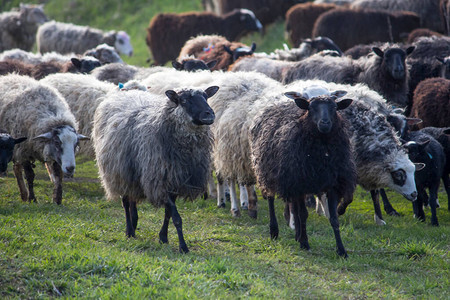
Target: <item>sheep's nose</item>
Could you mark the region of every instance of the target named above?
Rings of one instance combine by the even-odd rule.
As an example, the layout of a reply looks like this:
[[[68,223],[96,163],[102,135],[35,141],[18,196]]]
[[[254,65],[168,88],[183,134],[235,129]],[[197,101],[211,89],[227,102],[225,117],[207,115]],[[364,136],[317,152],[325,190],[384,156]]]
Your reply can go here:
[[[417,192],[416,191],[412,193],[411,196],[414,200],[415,199],[417,198]]]
[[[72,174],[74,172],[75,168],[75,166],[69,166],[67,167],[66,168],[66,173]]]

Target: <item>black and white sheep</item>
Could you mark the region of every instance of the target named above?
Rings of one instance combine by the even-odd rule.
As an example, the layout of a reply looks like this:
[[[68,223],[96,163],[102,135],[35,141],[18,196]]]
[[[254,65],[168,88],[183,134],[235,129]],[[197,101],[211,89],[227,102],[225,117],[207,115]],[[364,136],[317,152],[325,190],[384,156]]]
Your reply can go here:
[[[67,103],[56,90],[27,76],[14,75],[0,76],[0,92],[2,96],[0,100],[0,127],[7,131],[12,135],[27,137],[27,141],[20,144],[14,151],[13,159],[14,165],[14,171],[18,184],[22,201],[36,201],[33,185],[34,178],[33,161],[38,160],[44,162],[54,184],[53,201],[60,205],[62,200],[62,183],[63,175],[72,175],[75,170],[75,151],[79,141],[87,137],[76,133],[77,126],[76,121]],[[25,186],[22,174],[23,170],[28,184],[28,192]]]
[[[176,197],[188,197],[194,199],[203,192],[206,187],[211,158],[212,136],[209,126],[214,122],[214,112],[207,103],[207,99],[213,96],[218,90],[218,86],[212,86],[204,90],[186,89],[176,92],[172,90],[165,91],[166,97],[139,91],[120,92],[111,95],[99,105],[94,117],[93,140],[100,177],[108,199],[122,197],[126,220],[126,234],[130,237],[134,236],[138,218],[136,204],[145,199],[156,206],[165,206],[165,219],[159,235],[161,243],[167,243],[167,230],[171,216],[178,233],[180,253],[189,251],[183,237],[182,222],[175,205]]]
[[[176,59],[179,55],[180,51],[184,44],[189,38],[202,34],[206,35],[211,34],[217,34],[223,36],[230,41],[235,41],[248,32],[261,30],[262,26],[259,20],[257,19],[252,11],[245,9],[237,9],[223,16],[219,16],[212,13],[204,12],[191,12],[178,14],[170,13],[161,13],[153,17],[147,29],[147,35],[146,42],[153,55],[154,60],[156,65],[164,65],[167,61]]]
[[[388,45],[382,49],[374,46],[370,55],[356,60],[346,57],[321,56],[315,55],[298,62],[285,72],[283,80],[284,83],[289,83],[299,79],[321,79],[327,81],[346,84],[365,83],[372,89],[384,96],[391,103],[403,107],[407,106],[408,100],[408,74],[405,62],[406,56],[412,53],[414,49],[413,45],[405,51],[395,45]]]
[[[2,173],[6,172],[8,163],[12,160],[13,154],[14,149],[16,145],[21,143],[25,141],[28,137],[14,138],[9,134],[0,129],[0,173]]]
[[[286,201],[292,202],[293,206],[296,231],[296,238],[302,249],[310,250],[306,230],[306,221],[308,213],[305,203],[305,194],[327,192],[330,215],[330,223],[334,231],[338,255],[348,257],[340,236],[337,207],[340,198],[353,194],[356,184],[356,167],[353,159],[347,122],[336,112],[348,107],[352,102],[351,98],[335,102],[339,93],[333,96],[320,96],[309,99],[298,92],[287,92],[286,96],[295,100],[295,104],[291,102],[280,103],[267,106],[254,121],[250,131],[250,143],[252,151],[252,160],[259,185],[264,196],[269,198],[271,214],[271,236],[278,235],[277,229],[273,232],[272,226],[276,221],[273,211],[273,198],[277,194]]]
[[[32,49],[36,39],[36,32],[39,26],[40,25],[48,21],[48,20],[43,10],[43,5],[36,5],[20,4],[19,11],[4,12],[0,14],[0,52],[10,49],[19,48],[28,51]]]
[[[204,60],[191,57],[188,57],[181,59],[181,61],[175,61],[177,60],[172,61],[172,66],[177,70],[182,71],[186,71],[191,72],[201,70],[209,70],[213,69],[217,62],[216,60],[208,61],[207,64]]]
[[[66,23],[52,21],[46,23],[39,27],[36,36],[37,49],[39,53],[44,53],[53,51],[58,52],[63,54],[70,53],[82,54],[86,51],[104,43],[114,47],[119,53],[131,56],[133,53],[133,48],[130,42],[130,38],[126,32],[122,31],[115,31],[103,32],[102,30],[86,26],[82,26]]]

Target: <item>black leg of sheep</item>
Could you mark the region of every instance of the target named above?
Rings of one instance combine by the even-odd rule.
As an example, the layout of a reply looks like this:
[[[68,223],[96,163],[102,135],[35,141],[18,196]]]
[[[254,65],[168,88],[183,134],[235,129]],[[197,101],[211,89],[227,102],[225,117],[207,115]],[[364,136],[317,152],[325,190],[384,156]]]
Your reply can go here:
[[[135,201],[131,201],[130,204],[130,212],[131,220],[134,231],[138,230],[137,229],[138,217],[137,207],[137,203]]]
[[[440,182],[436,182],[438,183],[431,186],[430,185],[429,192],[429,203],[431,210],[431,225],[435,226],[439,226],[439,225],[436,213],[437,203],[437,197],[438,193],[439,185]]]
[[[329,220],[334,232],[335,238],[336,239],[337,253],[340,256],[347,258],[348,256],[343,244],[340,234],[339,224],[337,210],[337,205],[339,201],[339,199],[338,195],[336,191],[330,191],[327,193],[329,212],[330,216]]]
[[[179,240],[179,251],[182,253],[188,253],[189,251],[185,242],[182,230],[182,221],[181,217],[178,212],[176,207],[175,202],[177,196],[173,194],[172,193],[169,197],[168,203],[170,207],[172,220],[175,227],[176,228]]]
[[[301,195],[292,201],[293,205],[293,210],[295,227],[296,235],[295,237],[296,241],[299,241],[301,249],[309,250],[310,248],[307,235],[306,228],[306,222],[308,215],[308,213],[305,202],[305,195]]]
[[[448,209],[450,212],[450,178],[448,174],[444,174],[442,177],[443,182],[445,190],[446,190],[448,201]]]
[[[164,243],[162,244],[168,243],[168,236],[167,238],[168,232],[168,227],[171,216],[171,209],[169,204],[167,202],[165,205],[165,215],[162,227],[159,234],[159,239],[160,243]]]
[[[279,230],[276,216],[275,212],[274,203],[274,196],[264,196],[264,198],[268,200],[269,214],[269,218],[270,222],[269,224],[270,234],[272,239],[276,239],[278,238]]]
[[[375,222],[379,225],[384,225],[386,224],[384,220],[383,219],[380,204],[379,200],[380,190],[371,190],[370,192],[374,207],[375,213]]]
[[[400,214],[394,209],[389,201],[385,191],[384,189],[380,189],[380,193],[383,203],[385,212],[389,215],[394,216],[400,216]]]
[[[125,212],[126,222],[126,236],[129,237],[135,237],[135,230],[132,223],[132,220],[130,208],[130,201],[128,196],[126,195],[125,194],[122,198],[122,204]],[[132,204],[135,201],[131,201]]]
[[[53,198],[53,202],[54,202],[59,205],[62,203],[62,188],[63,172],[60,165],[58,163],[54,162],[53,161],[52,168],[52,173],[54,176],[54,181]]]
[[[28,189],[29,193],[28,194],[28,200],[31,204],[31,202],[36,202],[36,199],[34,191],[34,182],[35,174],[33,170],[34,165],[30,162],[25,162],[23,165],[24,172],[26,181],[27,181],[28,185]]]
[[[425,214],[423,209],[424,201],[424,200],[427,196],[424,188],[417,187],[418,195],[417,200],[412,203],[413,205],[414,217],[423,222],[425,221]]]

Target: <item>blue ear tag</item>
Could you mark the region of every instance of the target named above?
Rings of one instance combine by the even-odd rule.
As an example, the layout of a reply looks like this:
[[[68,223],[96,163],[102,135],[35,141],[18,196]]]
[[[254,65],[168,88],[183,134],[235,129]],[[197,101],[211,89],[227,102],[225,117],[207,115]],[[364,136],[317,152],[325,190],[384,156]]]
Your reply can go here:
[[[119,89],[122,89],[124,86],[124,84],[119,82],[118,85]]]
[[[427,153],[430,159],[433,159],[432,155],[428,152]]]

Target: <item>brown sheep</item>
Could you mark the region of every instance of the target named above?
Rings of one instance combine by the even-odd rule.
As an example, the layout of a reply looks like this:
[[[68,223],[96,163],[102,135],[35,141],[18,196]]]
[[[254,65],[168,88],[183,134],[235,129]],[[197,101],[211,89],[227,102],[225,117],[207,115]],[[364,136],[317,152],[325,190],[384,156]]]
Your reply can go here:
[[[398,42],[402,41],[403,37],[413,30],[420,27],[420,19],[417,14],[410,12],[396,12],[365,10],[357,10],[342,8],[337,8],[322,14],[316,21],[313,31],[313,37],[324,36],[331,38],[343,51],[353,46],[360,44],[368,44],[374,42]]]
[[[429,78],[419,83],[414,93],[413,102],[411,112],[411,117],[419,118],[422,119],[422,123],[418,124],[419,129],[431,126],[436,127],[450,127],[450,80],[443,78]]]
[[[202,34],[218,34],[223,36],[230,41],[235,41],[245,34],[252,31],[260,31],[262,27],[261,23],[250,10],[244,9],[237,9],[223,16],[219,16],[215,14],[207,12],[190,12],[178,14],[172,13],[161,13],[153,17],[147,30],[147,35],[146,42],[152,53],[156,65],[164,65],[167,61],[176,59],[183,45],[190,37]]]
[[[298,47],[302,41],[302,39],[309,38],[312,36],[312,31],[316,20],[321,14],[337,7],[333,4],[301,3],[291,7],[286,14],[286,19],[285,26],[289,41],[293,47]]]
[[[420,37],[426,37],[437,36],[439,37],[443,35],[435,31],[430,30],[426,28],[418,28],[414,30],[410,32],[410,33],[408,36],[407,43],[410,44]]]

